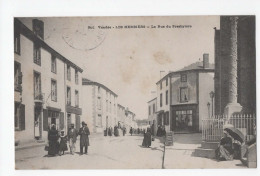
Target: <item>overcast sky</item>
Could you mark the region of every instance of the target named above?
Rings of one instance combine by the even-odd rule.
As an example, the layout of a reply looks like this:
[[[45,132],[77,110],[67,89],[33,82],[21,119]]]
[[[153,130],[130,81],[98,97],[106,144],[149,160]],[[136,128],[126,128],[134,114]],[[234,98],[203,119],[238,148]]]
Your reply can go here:
[[[203,53],[209,53],[211,63],[214,63],[214,27],[219,28],[219,16],[200,16],[186,17],[177,16],[173,17],[102,17],[46,18],[37,18],[44,21],[44,39],[47,43],[64,56],[84,69],[83,76],[91,80],[99,82],[103,84],[118,94],[118,103],[132,110],[137,116],[140,119],[148,118],[148,110],[147,103],[153,96],[150,91],[156,91],[156,83],[160,78],[160,71],[165,71],[162,76],[170,71],[174,71],[182,68],[202,58]],[[123,25],[145,25],[146,29],[117,29],[112,27]],[[191,28],[183,28],[179,29],[175,28],[151,28],[151,25],[158,27],[158,25],[168,26],[177,25],[191,25]],[[32,18],[24,18],[20,20],[32,29]],[[112,29],[99,29],[98,26],[110,26]]]

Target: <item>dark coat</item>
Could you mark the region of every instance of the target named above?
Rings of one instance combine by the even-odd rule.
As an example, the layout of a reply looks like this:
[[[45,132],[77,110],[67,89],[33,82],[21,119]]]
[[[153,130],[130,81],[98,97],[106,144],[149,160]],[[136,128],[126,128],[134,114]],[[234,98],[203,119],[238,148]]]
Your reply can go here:
[[[67,137],[65,136],[60,136],[60,141],[59,150],[62,151],[67,151],[68,150],[67,145]]]
[[[73,131],[72,131],[71,127],[68,132],[68,135],[67,136],[69,141],[71,138],[74,143],[76,142],[78,133],[76,129],[74,127]]]
[[[89,146],[89,140],[88,135],[90,135],[90,132],[88,127],[83,127],[85,128],[81,127],[79,131],[80,139],[80,144],[81,148],[83,146]]]
[[[54,155],[58,154],[59,149],[59,145],[58,141],[59,137],[58,131],[55,129],[50,129],[48,132],[49,147],[48,151],[48,155]]]
[[[150,147],[151,145],[151,133],[150,132],[146,132],[144,135],[144,137],[143,141],[142,146],[146,147]]]

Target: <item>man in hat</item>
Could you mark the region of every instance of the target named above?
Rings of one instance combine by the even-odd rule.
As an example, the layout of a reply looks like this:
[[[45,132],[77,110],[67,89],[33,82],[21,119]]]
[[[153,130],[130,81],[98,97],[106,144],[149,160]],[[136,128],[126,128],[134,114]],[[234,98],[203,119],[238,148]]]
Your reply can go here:
[[[71,128],[70,126],[68,133],[68,138],[70,150],[70,152],[73,156],[75,151],[76,147],[75,149],[75,145],[77,138],[78,133],[77,131],[74,127],[74,124],[71,124]]]
[[[83,126],[79,129],[80,141],[80,155],[83,155],[83,148],[85,148],[85,153],[86,155],[88,151],[89,141],[88,135],[90,135],[90,133],[89,128],[88,128],[86,123],[83,120],[82,125]]]

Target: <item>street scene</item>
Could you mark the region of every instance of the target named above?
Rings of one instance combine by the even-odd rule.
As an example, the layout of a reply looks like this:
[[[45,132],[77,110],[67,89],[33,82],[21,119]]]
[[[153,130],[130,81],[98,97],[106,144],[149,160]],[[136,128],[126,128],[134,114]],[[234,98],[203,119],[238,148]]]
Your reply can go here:
[[[186,16],[144,17],[32,17],[14,18],[14,90],[15,170],[42,169],[178,169],[231,168],[236,169],[257,168],[256,134],[256,60],[255,37],[255,16]]]

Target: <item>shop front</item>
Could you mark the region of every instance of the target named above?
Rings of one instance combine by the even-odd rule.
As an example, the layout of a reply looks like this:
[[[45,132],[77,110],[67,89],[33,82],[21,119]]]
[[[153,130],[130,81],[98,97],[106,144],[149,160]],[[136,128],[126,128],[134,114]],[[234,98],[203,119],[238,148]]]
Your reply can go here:
[[[171,106],[171,112],[172,110],[171,117],[171,130],[177,132],[192,132],[199,131],[199,118],[197,114],[197,104],[186,104],[184,105],[175,105]]]

